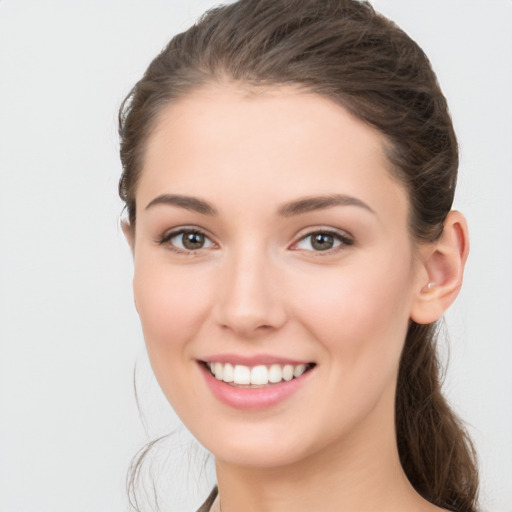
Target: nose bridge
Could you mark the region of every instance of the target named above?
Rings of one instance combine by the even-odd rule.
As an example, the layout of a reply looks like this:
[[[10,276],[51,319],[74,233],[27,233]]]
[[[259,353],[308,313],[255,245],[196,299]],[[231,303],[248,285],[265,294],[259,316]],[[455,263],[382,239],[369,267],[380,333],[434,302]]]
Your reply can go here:
[[[232,249],[225,260],[218,306],[218,320],[221,325],[231,329],[239,335],[247,337],[281,326],[285,319],[284,308],[275,280],[276,272],[275,266],[264,244],[252,241]]]

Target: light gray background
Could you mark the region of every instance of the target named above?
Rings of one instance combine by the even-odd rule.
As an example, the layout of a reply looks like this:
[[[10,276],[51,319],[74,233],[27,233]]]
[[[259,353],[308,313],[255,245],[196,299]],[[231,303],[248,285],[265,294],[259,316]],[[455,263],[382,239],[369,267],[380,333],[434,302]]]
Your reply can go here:
[[[131,297],[131,258],[118,226],[121,205],[115,194],[120,171],[115,117],[120,102],[152,58],[175,32],[185,29],[206,8],[218,3],[210,0],[123,0],[70,2],[65,0],[0,0],[0,511],[5,512],[114,512],[127,510],[123,479],[131,456],[150,437],[174,428],[177,422],[153,381],[145,356],[141,333]],[[467,420],[480,454],[484,511],[512,512],[512,272],[512,127],[512,2],[508,0],[378,0],[373,5],[401,25],[422,46],[431,59],[450,104],[462,151],[461,174],[456,206],[469,218],[472,246],[463,292],[448,316],[450,360],[445,389],[456,410]],[[190,511],[206,493],[212,472],[198,487],[188,445],[190,440],[182,430],[164,450],[172,468],[163,471],[173,497],[168,510]],[[135,361],[147,430],[140,422],[131,386]]]

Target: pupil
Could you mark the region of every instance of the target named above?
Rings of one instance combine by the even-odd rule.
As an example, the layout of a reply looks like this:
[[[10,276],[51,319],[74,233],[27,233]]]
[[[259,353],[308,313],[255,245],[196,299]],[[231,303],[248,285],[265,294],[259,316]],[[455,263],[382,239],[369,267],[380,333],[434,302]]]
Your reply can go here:
[[[327,250],[333,247],[334,240],[332,235],[321,233],[317,233],[319,234],[314,235],[312,243],[313,247],[318,250]]]
[[[183,237],[183,245],[188,249],[197,249],[202,247],[204,243],[204,234],[191,232],[189,233],[185,233]]]

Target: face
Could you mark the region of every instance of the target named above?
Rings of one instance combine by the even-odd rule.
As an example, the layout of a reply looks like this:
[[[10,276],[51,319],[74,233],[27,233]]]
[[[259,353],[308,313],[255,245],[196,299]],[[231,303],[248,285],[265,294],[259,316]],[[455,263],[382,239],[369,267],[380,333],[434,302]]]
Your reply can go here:
[[[369,446],[393,429],[394,395],[398,364],[408,325],[418,275],[413,246],[407,226],[408,198],[405,189],[389,173],[383,136],[326,98],[288,88],[275,88],[253,92],[234,86],[202,89],[164,109],[146,147],[144,166],[136,194],[137,216],[134,245],[134,293],[152,366],[164,394],[196,438],[221,461],[257,467],[282,466],[346,446]]]

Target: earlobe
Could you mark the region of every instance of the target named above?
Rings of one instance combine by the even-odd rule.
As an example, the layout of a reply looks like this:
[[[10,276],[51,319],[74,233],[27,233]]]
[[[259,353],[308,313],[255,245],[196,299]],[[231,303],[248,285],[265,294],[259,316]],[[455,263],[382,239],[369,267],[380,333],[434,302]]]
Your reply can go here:
[[[126,220],[122,220],[121,223],[121,227],[132,252],[132,254],[134,253],[135,233],[134,227]]]
[[[469,250],[469,240],[466,220],[459,211],[451,211],[445,220],[442,234],[436,242],[426,245],[422,253],[422,265],[425,271],[422,275],[422,281],[418,283],[418,287],[411,312],[411,319],[417,323],[422,324],[432,323],[440,318],[457,297],[463,280],[463,273]]]

